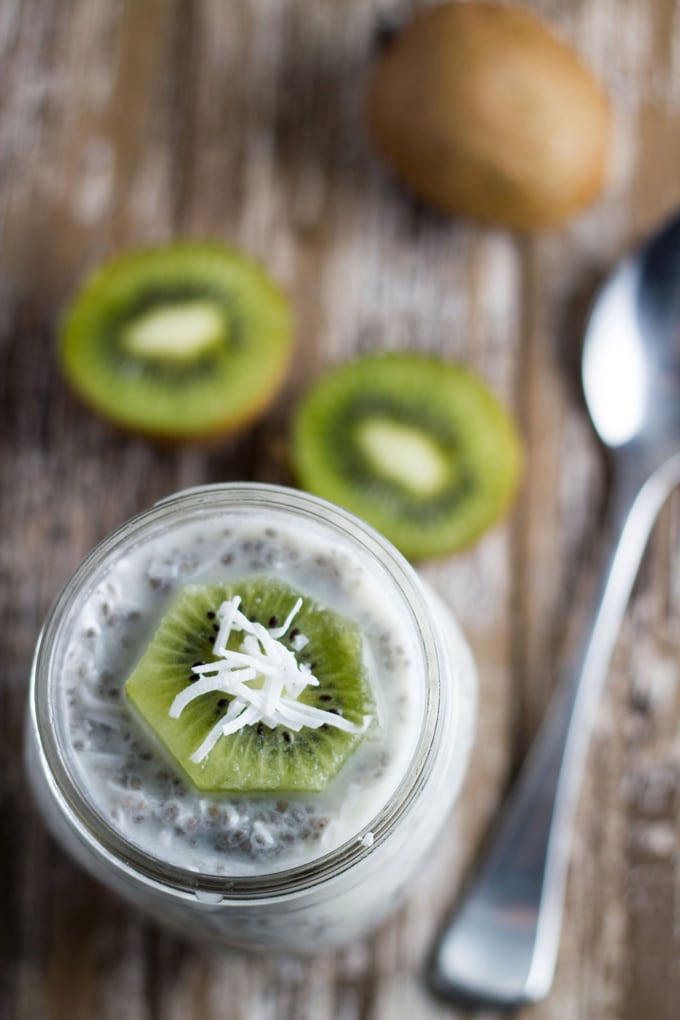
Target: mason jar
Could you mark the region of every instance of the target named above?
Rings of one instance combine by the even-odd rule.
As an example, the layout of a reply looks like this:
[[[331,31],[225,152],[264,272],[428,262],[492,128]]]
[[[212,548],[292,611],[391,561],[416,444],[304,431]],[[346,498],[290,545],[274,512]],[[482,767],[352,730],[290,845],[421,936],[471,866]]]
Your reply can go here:
[[[450,612],[390,543],[368,525],[337,506],[303,492],[262,484],[230,483],[179,492],[132,519],[94,549],[67,583],[48,616],[39,639],[32,668],[26,734],[26,767],[37,804],[52,834],[90,874],[159,921],[190,934],[249,949],[313,952],[341,944],[377,925],[395,907],[432,846],[459,792],[472,744],[476,705],[476,678],[471,654]],[[362,635],[369,679],[374,688],[377,725],[322,793],[209,794],[195,789],[127,703],[123,686],[175,595],[185,586],[259,575],[276,578],[352,621]]]

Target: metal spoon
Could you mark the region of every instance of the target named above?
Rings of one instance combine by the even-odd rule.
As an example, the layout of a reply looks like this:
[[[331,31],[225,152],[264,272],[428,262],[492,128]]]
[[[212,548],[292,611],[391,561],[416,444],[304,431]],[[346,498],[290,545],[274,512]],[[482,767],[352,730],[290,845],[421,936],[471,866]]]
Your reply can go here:
[[[504,1008],[542,998],[552,985],[559,941],[572,828],[590,735],[608,665],[650,531],[667,494],[680,480],[680,214],[635,255],[625,260],[607,281],[591,313],[583,347],[582,376],[587,405],[596,431],[613,456],[614,482],[609,538],[597,600],[579,653],[564,677],[491,837],[489,851],[434,950],[430,976],[436,992],[453,1000]]]

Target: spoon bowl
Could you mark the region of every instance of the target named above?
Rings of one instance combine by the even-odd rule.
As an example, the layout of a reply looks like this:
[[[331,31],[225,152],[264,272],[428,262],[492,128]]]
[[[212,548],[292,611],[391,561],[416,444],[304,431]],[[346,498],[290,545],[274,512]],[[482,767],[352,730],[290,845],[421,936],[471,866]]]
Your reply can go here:
[[[680,434],[680,251],[680,217],[676,217],[638,254],[625,260],[607,281],[592,310],[584,341],[582,372],[584,393],[592,422],[602,441],[614,450],[632,445],[643,470],[650,469],[642,450],[660,460],[676,448]]]

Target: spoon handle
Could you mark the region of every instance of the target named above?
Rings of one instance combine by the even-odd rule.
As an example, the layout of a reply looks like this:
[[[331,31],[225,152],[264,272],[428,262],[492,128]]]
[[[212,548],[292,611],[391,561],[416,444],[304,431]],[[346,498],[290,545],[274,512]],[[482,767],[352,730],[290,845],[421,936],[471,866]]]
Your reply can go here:
[[[595,610],[577,657],[563,678],[491,837],[488,853],[439,940],[433,955],[431,977],[435,989],[448,999],[503,1008],[542,998],[551,987],[559,942],[572,826],[590,735],[603,682],[650,530],[669,491],[680,479],[680,455],[675,455],[653,473],[641,487],[629,485],[625,473],[617,491],[609,543]]]

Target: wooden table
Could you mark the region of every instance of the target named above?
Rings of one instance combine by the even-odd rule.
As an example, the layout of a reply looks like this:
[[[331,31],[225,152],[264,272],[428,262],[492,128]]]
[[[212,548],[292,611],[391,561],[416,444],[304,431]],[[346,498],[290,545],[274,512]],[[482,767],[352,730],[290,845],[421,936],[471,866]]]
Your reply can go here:
[[[461,1016],[428,996],[421,977],[424,954],[540,718],[569,640],[567,622],[588,584],[607,493],[607,473],[579,399],[576,365],[587,300],[604,272],[680,199],[680,4],[669,0],[545,0],[533,3],[578,47],[609,87],[616,109],[616,144],[611,184],[602,203],[566,230],[531,240],[436,218],[416,206],[393,185],[370,149],[360,119],[363,86],[378,26],[414,5],[396,0],[128,0],[2,0],[0,7],[0,573],[1,663],[0,1016],[4,1020],[266,1020],[395,1020]],[[197,483],[241,479],[287,482],[284,433],[294,399],[323,368],[358,349],[418,347],[459,359],[479,371],[514,410],[527,440],[526,475],[514,516],[467,553],[423,568],[462,621],[476,652],[482,682],[478,744],[461,804],[401,912],[372,938],[314,962],[242,959],[230,952],[200,949],[155,928],[83,875],[47,836],[27,797],[21,766],[21,728],[32,647],[48,605],[83,555],[117,524],[168,492]],[[559,966],[553,993],[544,1003],[517,1016],[566,1020],[672,1020],[680,1008],[679,799],[680,504],[673,498],[654,533],[618,645],[596,731],[578,818]],[[284,394],[265,420],[245,435],[205,450],[164,448],[120,435],[82,409],[66,392],[52,357],[57,316],[84,271],[112,251],[185,234],[229,239],[263,260],[292,294],[298,321],[298,354]]]

